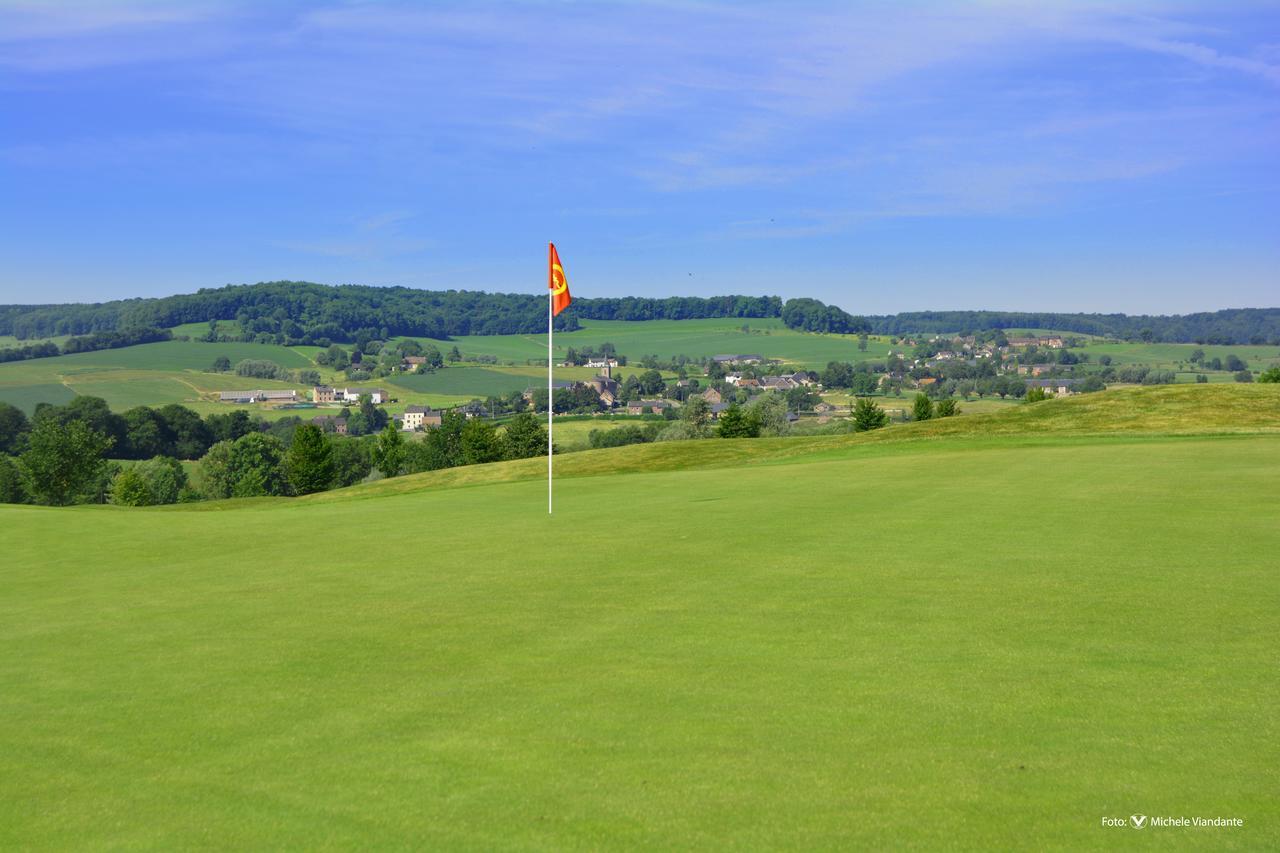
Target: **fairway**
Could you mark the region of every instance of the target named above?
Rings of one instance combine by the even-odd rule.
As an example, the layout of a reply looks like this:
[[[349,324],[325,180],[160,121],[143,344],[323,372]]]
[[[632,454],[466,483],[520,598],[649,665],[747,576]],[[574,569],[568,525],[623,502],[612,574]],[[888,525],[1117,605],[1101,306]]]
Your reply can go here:
[[[693,443],[574,454],[580,473],[561,480],[552,519],[539,481],[431,489],[428,474],[297,501],[264,499],[152,510],[3,508],[10,559],[0,571],[0,710],[0,845],[31,846],[385,847],[594,849],[604,846],[795,848],[835,847],[1094,848],[1116,843],[1099,819],[1133,813],[1244,817],[1245,828],[1164,837],[1221,848],[1260,849],[1280,844],[1276,799],[1280,532],[1280,435],[938,437],[921,423],[920,441],[832,439]],[[686,470],[610,474],[616,458],[686,454]],[[365,552],[325,561],[303,544],[326,540],[335,529],[356,530]],[[692,470],[695,455],[739,448],[765,464]],[[983,436],[1018,412],[964,418]],[[598,539],[599,522],[615,514],[624,539]]]

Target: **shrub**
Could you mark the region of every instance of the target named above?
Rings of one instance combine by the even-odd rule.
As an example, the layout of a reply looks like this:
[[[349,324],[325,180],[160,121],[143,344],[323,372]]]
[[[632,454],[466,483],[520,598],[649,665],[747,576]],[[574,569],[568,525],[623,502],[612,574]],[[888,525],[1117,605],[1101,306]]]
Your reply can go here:
[[[888,422],[888,416],[873,400],[862,398],[857,400],[853,409],[853,420],[854,430],[858,432],[874,430],[886,426]]]
[[[936,404],[935,417],[942,418],[958,415],[960,411],[959,407],[954,399],[945,399],[940,401]]]
[[[917,421],[923,421],[933,418],[933,403],[925,393],[922,392],[917,394],[913,402],[912,415],[912,420]]]

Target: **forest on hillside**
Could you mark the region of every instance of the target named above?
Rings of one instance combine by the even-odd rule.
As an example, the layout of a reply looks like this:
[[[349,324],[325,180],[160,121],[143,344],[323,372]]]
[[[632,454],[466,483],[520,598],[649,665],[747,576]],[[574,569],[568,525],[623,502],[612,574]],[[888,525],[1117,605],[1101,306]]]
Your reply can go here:
[[[139,327],[165,327],[212,321],[235,321],[245,334],[279,336],[291,341],[314,340],[350,341],[361,330],[373,330],[378,336],[409,335],[444,339],[457,335],[531,334],[546,329],[546,299],[537,295],[489,293],[463,290],[431,291],[400,287],[329,286],[305,282],[273,282],[250,285],[237,285],[160,298],[121,300],[96,304],[0,305],[0,333],[26,339],[85,334]],[[581,319],[628,320],[779,317],[784,307],[779,297],[723,296],[707,298],[696,297],[575,299],[570,310],[556,319],[556,329],[574,331]]]
[[[1242,344],[1280,344],[1280,308],[1243,308],[1179,315],[1147,315],[981,311],[925,311],[866,317],[873,333],[890,335],[953,333],[967,334],[987,329],[1052,329],[1126,340],[1223,345]]]
[[[542,296],[458,290],[432,291],[401,287],[331,286],[305,282],[282,281],[204,289],[195,293],[90,304],[0,305],[0,334],[28,340],[71,335],[79,336],[162,329],[190,323],[235,322],[237,339],[290,344],[349,342],[362,333],[377,338],[401,335],[445,339],[462,335],[534,334],[546,328],[546,301]],[[713,297],[665,297],[575,298],[570,308],[555,319],[558,331],[579,329],[581,320],[676,320],[710,318],[780,318],[790,328],[811,332],[892,334],[967,333],[986,329],[1042,328],[1130,340],[1215,344],[1280,343],[1280,308],[1246,308],[1182,315],[1146,315],[977,311],[931,311],[860,317],[814,299],[730,295]],[[220,334],[211,323],[210,337]]]

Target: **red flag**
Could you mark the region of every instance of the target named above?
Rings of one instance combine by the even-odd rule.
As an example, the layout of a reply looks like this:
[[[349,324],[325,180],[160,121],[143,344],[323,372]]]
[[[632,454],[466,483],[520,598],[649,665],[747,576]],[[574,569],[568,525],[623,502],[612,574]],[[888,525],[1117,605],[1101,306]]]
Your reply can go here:
[[[551,293],[553,316],[557,315],[570,305],[571,300],[566,277],[554,243],[549,243],[549,286]]]

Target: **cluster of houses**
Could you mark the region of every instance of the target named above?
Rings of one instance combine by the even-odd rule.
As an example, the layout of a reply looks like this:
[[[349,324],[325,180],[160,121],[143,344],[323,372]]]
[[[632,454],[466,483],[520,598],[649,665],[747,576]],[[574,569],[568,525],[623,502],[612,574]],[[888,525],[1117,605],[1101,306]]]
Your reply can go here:
[[[1055,363],[1030,364],[1020,360],[1020,353],[1029,348],[1063,349],[1067,342],[1060,336],[1019,337],[1007,338],[1007,344],[998,347],[991,343],[979,345],[974,336],[960,336],[952,337],[938,336],[928,340],[934,344],[947,344],[952,348],[941,350],[929,358],[911,358],[904,353],[897,353],[905,362],[908,369],[922,367],[926,369],[943,368],[949,363],[965,362],[972,365],[999,355],[1012,357],[1004,362],[999,372],[1031,377],[1035,379],[1051,373],[1061,366]],[[1044,387],[1059,395],[1072,394],[1073,380],[1054,380],[1042,382],[1028,380],[1027,387]],[[915,387],[923,389],[937,382],[937,378],[925,376],[915,381]],[[905,338],[903,343],[913,346],[918,342]],[[882,386],[890,380],[886,375],[881,380]]]
[[[746,388],[758,388],[764,390],[773,390],[784,391],[796,388],[813,386],[817,384],[807,372],[797,372],[793,374],[776,376],[772,375],[763,376],[758,379],[743,376],[738,373],[731,373],[725,376],[725,382],[735,387]]]
[[[316,403],[359,403],[362,396],[368,395],[375,405],[382,405],[390,401],[387,391],[381,388],[368,388],[358,387],[336,388],[323,385],[312,387],[312,400]]]

